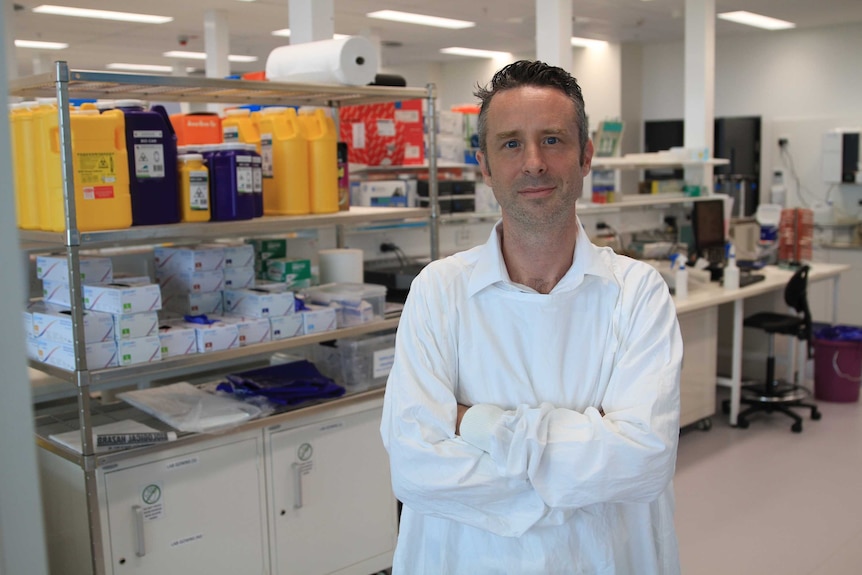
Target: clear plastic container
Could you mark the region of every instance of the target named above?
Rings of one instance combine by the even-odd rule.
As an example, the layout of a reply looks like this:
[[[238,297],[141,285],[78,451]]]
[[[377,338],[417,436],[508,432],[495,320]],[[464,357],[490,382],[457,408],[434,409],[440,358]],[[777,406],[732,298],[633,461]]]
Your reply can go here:
[[[353,338],[338,339],[334,345],[318,345],[314,350],[312,360],[321,372],[345,387],[349,391],[360,391],[385,386],[394,358],[396,333],[392,332],[375,334]]]
[[[385,311],[385,299],[387,290],[386,286],[375,284],[345,283],[331,283],[309,288],[305,291],[308,301],[323,305],[328,305],[334,302],[346,307],[357,308],[363,300],[371,304],[372,320],[383,319]]]

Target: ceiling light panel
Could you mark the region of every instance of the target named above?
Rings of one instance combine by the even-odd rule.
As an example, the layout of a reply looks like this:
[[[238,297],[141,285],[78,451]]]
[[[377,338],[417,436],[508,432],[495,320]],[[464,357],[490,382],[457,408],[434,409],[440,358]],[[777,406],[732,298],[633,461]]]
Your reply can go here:
[[[98,10],[52,5],[41,5],[32,9],[35,13],[66,16],[120,21],[140,23],[161,24],[173,21],[173,17],[145,14]]]
[[[207,56],[205,52],[181,51],[169,51],[163,53],[163,56],[173,58],[199,60],[205,60]],[[228,60],[231,62],[241,62],[245,63],[250,62],[254,62],[258,60],[257,56],[241,55],[228,55]]]
[[[69,43],[39,41],[23,40],[16,39],[14,42],[15,46],[19,48],[45,49],[50,50],[59,50],[69,48]]]
[[[769,30],[774,30],[791,29],[796,27],[795,23],[774,18],[746,11],[736,11],[732,12],[721,13],[716,16],[719,18],[728,21]]]
[[[608,42],[602,40],[598,40],[579,37],[571,37],[570,41],[571,45],[576,47],[595,48],[603,48],[607,46]]]
[[[441,53],[453,55],[457,55],[480,58],[497,59],[511,59],[513,54],[506,52],[475,49],[460,47],[448,47],[440,50]]]
[[[366,14],[367,17],[405,23],[415,24],[450,29],[460,29],[475,27],[475,22],[451,19],[425,15],[397,11],[389,10],[380,10],[382,11],[371,12]]]
[[[120,63],[108,63],[105,68],[112,70],[121,70],[143,72],[158,72],[169,73],[173,71],[173,67],[166,65],[144,64]],[[186,67],[186,72],[192,72],[196,69],[192,67]]]

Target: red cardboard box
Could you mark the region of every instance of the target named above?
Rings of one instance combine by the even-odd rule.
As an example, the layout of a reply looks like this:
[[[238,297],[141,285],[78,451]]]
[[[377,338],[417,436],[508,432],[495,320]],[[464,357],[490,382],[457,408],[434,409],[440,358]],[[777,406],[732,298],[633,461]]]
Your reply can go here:
[[[340,140],[348,144],[348,162],[373,166],[390,165],[420,165],[424,163],[423,100],[405,101],[342,107],[339,112],[340,118]]]

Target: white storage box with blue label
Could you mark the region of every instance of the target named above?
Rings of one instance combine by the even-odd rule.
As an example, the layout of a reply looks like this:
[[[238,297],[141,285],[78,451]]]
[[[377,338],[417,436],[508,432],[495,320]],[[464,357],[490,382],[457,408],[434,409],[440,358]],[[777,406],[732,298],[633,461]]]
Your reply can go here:
[[[74,343],[74,336],[71,313],[68,309],[43,303],[41,307],[32,309],[32,328],[29,332],[35,337],[62,343]],[[105,341],[112,341],[114,337],[114,323],[112,314],[90,311],[83,311],[84,334],[85,342],[89,343]]]
[[[158,284],[145,284],[135,285],[115,283],[103,284],[84,285],[82,288],[84,300],[84,307],[91,310],[117,314],[129,314],[153,311],[158,311],[162,307],[161,292]]]
[[[79,259],[79,263],[82,282],[91,283],[103,283],[113,281],[111,259],[106,257],[96,257],[84,256]],[[68,270],[68,264],[66,256],[55,256],[41,255],[36,257],[36,274],[38,279],[64,282],[68,283],[69,279]]]
[[[224,290],[224,312],[228,314],[265,318],[277,316],[291,315],[295,313],[294,306],[294,296],[293,292],[273,293],[256,288],[248,288],[236,290]]]
[[[157,247],[154,251],[154,259],[156,272],[175,271],[190,273],[202,271],[219,270],[224,267],[225,257],[224,247],[211,245],[197,248],[181,247]]]

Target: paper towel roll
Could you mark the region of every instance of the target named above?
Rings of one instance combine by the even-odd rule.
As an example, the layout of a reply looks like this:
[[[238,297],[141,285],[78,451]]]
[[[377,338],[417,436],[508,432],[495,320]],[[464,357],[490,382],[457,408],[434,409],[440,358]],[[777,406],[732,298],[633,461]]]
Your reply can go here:
[[[335,282],[354,283],[363,283],[363,251],[359,249],[327,249],[318,251],[320,280],[322,284]]]
[[[317,83],[330,84],[366,85],[373,81],[378,69],[379,64],[377,51],[371,41],[361,36],[351,37],[295,44],[278,47],[269,54],[266,65],[266,78],[272,81]]]

